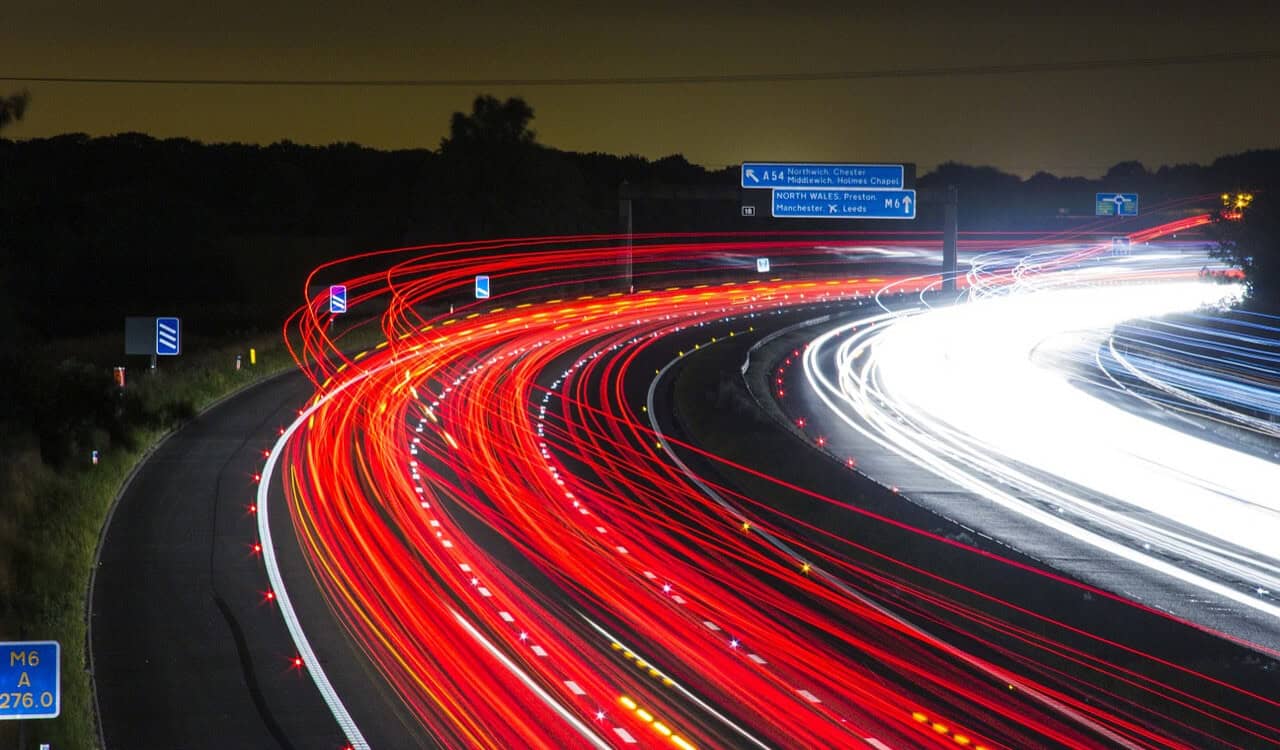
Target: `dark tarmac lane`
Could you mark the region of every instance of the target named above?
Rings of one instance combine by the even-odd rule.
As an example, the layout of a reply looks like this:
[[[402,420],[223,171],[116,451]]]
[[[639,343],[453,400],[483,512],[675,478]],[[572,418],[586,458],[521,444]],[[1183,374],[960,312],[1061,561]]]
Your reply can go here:
[[[262,597],[267,588],[265,573],[252,549],[257,527],[249,507],[255,495],[253,475],[262,466],[262,451],[273,445],[277,429],[292,420],[295,408],[311,393],[310,383],[295,373],[255,386],[194,419],[162,444],[142,465],[120,499],[105,536],[92,593],[90,641],[102,732],[107,748],[341,748],[345,741],[307,675],[290,667],[293,650],[278,611]]]

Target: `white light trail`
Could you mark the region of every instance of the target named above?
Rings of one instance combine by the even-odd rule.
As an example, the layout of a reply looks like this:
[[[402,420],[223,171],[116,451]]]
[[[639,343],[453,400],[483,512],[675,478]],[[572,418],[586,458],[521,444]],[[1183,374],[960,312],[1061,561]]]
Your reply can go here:
[[[1074,385],[1061,359],[1047,353],[1085,350],[1088,361],[1120,321],[1198,309],[1240,292],[1237,286],[1191,281],[1163,281],[1105,286],[1083,285],[1098,272],[1015,273],[1016,283],[999,290],[987,289],[973,302],[911,314],[892,314],[843,326],[817,337],[805,352],[804,367],[809,385],[844,422],[882,446],[990,501],[1060,533],[1257,610],[1280,618],[1280,607],[1255,593],[1259,589],[1276,590],[1280,574],[1280,465],[1143,418]],[[1170,561],[1168,556],[1214,571],[1206,576]]]

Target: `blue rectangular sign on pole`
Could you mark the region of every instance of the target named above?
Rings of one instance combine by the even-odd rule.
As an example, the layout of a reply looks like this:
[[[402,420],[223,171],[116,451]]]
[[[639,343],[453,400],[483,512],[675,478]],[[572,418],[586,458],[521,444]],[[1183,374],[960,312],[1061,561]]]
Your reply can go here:
[[[155,322],[156,337],[155,342],[155,354],[163,356],[178,356],[181,352],[181,334],[180,317],[156,317]]]
[[[51,719],[60,715],[60,644],[55,641],[32,641],[28,642],[0,642],[0,719]]]
[[[475,278],[475,299],[486,299],[490,298],[490,283],[489,276],[485,275],[477,275]]]
[[[772,216],[780,218],[859,219],[887,219],[910,220],[916,218],[916,194],[914,190],[801,190],[775,189],[772,193]]]
[[[329,288],[329,312],[334,315],[346,313],[348,309],[347,298],[347,289],[345,285],[331,285]]]
[[[1135,193],[1095,193],[1095,216],[1138,216],[1139,195]]]
[[[746,162],[741,165],[741,188],[824,188],[847,189],[905,189],[905,170],[903,165],[881,164],[767,163]]]

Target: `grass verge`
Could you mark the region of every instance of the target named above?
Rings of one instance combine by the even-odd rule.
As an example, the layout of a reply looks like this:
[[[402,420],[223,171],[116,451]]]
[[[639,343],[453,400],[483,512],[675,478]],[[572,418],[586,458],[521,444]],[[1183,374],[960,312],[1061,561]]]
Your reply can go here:
[[[219,399],[294,366],[278,335],[260,335],[162,361],[155,373],[130,373],[126,390],[130,408],[117,407],[121,417],[112,432],[96,429],[77,442],[72,459],[53,466],[42,460],[40,442],[31,434],[9,431],[0,452],[6,458],[0,477],[0,622],[4,640],[56,640],[62,644],[61,713],[56,719],[0,723],[0,746],[26,749],[49,743],[52,748],[90,748],[99,746],[87,655],[87,594],[102,527],[124,483],[158,441]],[[91,463],[89,450],[100,450],[99,464]],[[249,365],[249,347],[256,349],[257,365]],[[242,369],[235,370],[236,354],[242,356]]]

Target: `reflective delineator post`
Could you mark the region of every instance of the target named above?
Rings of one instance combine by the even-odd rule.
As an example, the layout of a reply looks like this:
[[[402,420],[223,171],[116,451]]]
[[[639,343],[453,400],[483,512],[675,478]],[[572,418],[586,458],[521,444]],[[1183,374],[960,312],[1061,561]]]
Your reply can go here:
[[[242,355],[238,354],[235,357],[235,367],[236,371],[240,371],[242,368]]]
[[[256,366],[256,348],[249,348],[249,362],[251,366]]]
[[[113,375],[114,381],[117,387],[123,389],[126,385],[126,368],[122,366],[117,366],[113,368]]]
[[[100,460],[100,454],[98,450],[91,450],[91,463],[94,465],[98,465]]]

